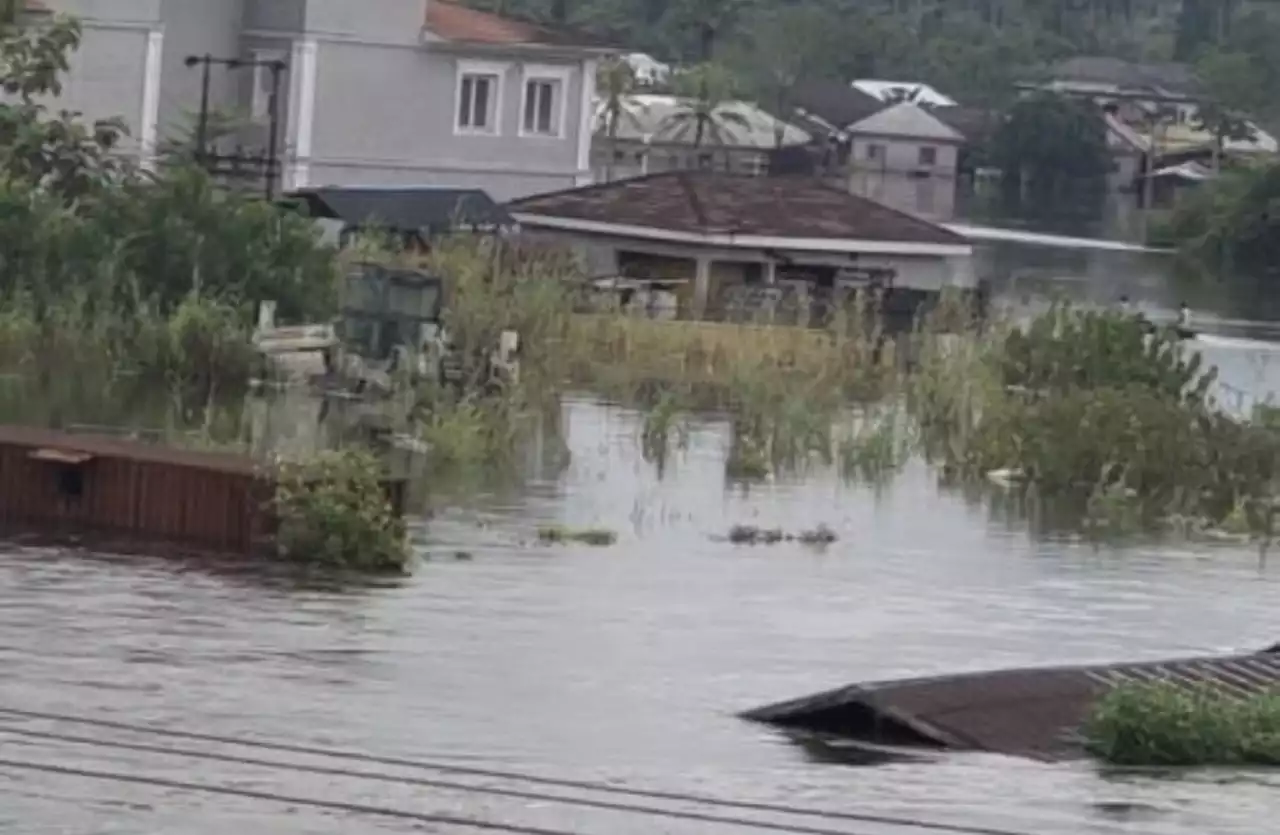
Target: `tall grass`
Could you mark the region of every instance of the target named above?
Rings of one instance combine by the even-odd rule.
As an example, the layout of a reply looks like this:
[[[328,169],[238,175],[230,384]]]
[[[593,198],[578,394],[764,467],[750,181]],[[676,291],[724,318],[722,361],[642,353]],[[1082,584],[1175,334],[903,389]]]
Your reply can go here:
[[[1083,728],[1088,751],[1105,762],[1127,766],[1199,766],[1280,765],[1280,694],[1271,691],[1242,698],[1208,686],[1190,687],[1158,682],[1120,686],[1107,694],[1094,707]]]

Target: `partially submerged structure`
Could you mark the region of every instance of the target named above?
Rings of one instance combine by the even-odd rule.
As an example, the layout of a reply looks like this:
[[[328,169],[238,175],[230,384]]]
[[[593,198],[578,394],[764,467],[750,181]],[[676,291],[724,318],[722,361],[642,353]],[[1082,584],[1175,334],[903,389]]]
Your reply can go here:
[[[1261,652],[1229,656],[1201,657],[1128,664],[1019,669],[857,684],[748,711],[742,717],[784,728],[840,737],[875,748],[894,747],[905,750],[964,751],[990,752],[1046,760],[1070,759],[1084,754],[1079,729],[1096,700],[1112,689],[1124,684],[1164,681],[1185,688],[1210,687],[1241,697],[1280,687],[1280,645]]]
[[[175,548],[230,555],[266,555],[274,553],[275,518],[272,505],[276,483],[274,470],[239,454],[188,450],[101,434],[83,434],[20,426],[0,426],[0,529],[7,534],[30,534],[55,540],[86,540],[106,543],[112,550],[165,552]],[[386,488],[397,514],[403,510],[404,483],[388,480]]]
[[[977,284],[969,241],[948,229],[806,177],[751,177],[685,170],[541,195],[514,202],[508,208],[524,230],[565,241],[578,250],[592,276],[692,281],[676,290],[682,315],[713,315],[721,308],[724,295],[745,287],[767,287],[789,282],[829,291],[844,283],[869,282],[872,276],[891,276],[878,287],[890,295],[935,297],[946,287],[974,288]]]

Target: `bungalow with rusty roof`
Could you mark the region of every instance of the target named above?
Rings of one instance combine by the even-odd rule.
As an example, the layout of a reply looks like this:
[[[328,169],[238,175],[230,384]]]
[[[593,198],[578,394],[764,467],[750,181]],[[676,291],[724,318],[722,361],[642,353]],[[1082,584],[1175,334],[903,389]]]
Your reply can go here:
[[[507,208],[523,230],[568,242],[582,254],[591,275],[688,281],[680,303],[687,314],[700,315],[717,310],[726,294],[744,286],[771,286],[785,282],[828,288],[872,273],[890,276],[891,288],[935,295],[947,286],[976,287],[970,242],[948,229],[806,177],[749,177],[716,172],[684,171],[651,175],[525,198],[511,203]]]
[[[209,72],[208,102],[212,110],[242,117],[243,125],[222,141],[251,153],[268,150],[272,111],[278,114],[277,146],[284,189],[338,185],[383,186],[435,186],[481,188],[500,200],[589,182],[595,69],[598,57],[611,51],[588,37],[476,11],[451,0],[115,0],[40,0],[51,11],[79,16],[85,31],[58,104],[93,118],[123,117],[133,139],[129,150],[150,161],[163,140],[191,127],[191,115],[200,109],[204,79],[201,65],[187,60],[207,55],[219,60]],[[284,63],[275,95],[269,62]]]

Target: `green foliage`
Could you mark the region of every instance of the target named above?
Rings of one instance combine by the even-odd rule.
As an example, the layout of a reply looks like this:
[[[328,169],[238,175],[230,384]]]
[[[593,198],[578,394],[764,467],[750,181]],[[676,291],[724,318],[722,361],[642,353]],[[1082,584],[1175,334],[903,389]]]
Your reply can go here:
[[[1263,422],[1239,422],[1216,410],[1208,395],[1215,373],[1202,371],[1198,355],[1188,355],[1172,334],[1153,332],[1138,318],[1059,307],[996,340],[987,351],[948,363],[944,357],[929,360],[938,370],[925,369],[909,401],[924,430],[926,450],[953,474],[979,481],[995,470],[1015,470],[1039,499],[1078,510],[1088,522],[1099,527],[1146,528],[1175,521],[1195,527],[1220,525],[1229,518],[1245,522],[1251,533],[1267,541],[1272,534],[1272,502],[1280,482],[1280,435]]]
[[[1201,373],[1202,358],[1198,353],[1186,354],[1176,333],[1165,330],[1153,332],[1141,318],[1109,312],[1075,310],[1066,306],[1056,306],[1049,313],[1039,316],[1025,329],[1015,329],[1006,336],[999,361],[1004,385],[1026,388],[1037,394],[1059,395],[1077,389],[1096,389],[1141,387],[1150,389],[1156,397],[1202,406],[1217,370]]]
[[[1264,163],[1224,171],[1219,178],[1203,185],[1177,207],[1170,221],[1170,235],[1179,242],[1178,252],[1182,261],[1200,274],[1221,279],[1239,276],[1263,283],[1274,277],[1280,264],[1280,213],[1275,211],[1276,201],[1280,199],[1280,164]]]
[[[1105,762],[1125,766],[1280,766],[1280,695],[1270,692],[1241,698],[1207,686],[1191,688],[1164,682],[1123,685],[1109,692],[1096,704],[1083,728],[1088,751]]]
[[[538,528],[537,533],[538,540],[545,544],[557,544],[574,543],[600,547],[606,547],[615,543],[617,539],[616,533],[610,530],[593,528],[579,529],[556,525],[546,525]]]
[[[60,17],[39,26],[0,25],[0,82],[10,97],[0,105],[0,297],[7,309],[0,332],[2,370],[32,376],[37,393],[49,395],[63,376],[93,381],[87,404],[108,390],[138,389],[162,383],[184,402],[202,404],[245,385],[250,357],[248,332],[254,302],[277,298],[283,318],[327,317],[334,310],[335,264],[332,251],[320,244],[314,227],[305,219],[281,214],[265,203],[219,189],[204,172],[184,166],[166,167],[155,176],[124,164],[119,153],[123,133],[117,121],[86,126],[77,114],[50,110],[81,33],[76,21]]]
[[[1043,93],[1017,100],[994,133],[990,150],[991,162],[1003,172],[1005,190],[1011,199],[1032,205],[1100,197],[1104,193],[1105,179],[1113,164],[1106,142],[1106,127],[1100,112],[1091,103],[1049,93]]]
[[[408,568],[411,558],[404,521],[394,513],[382,485],[383,471],[377,459],[365,452],[350,449],[323,453],[302,464],[286,463],[280,467],[274,504],[279,524],[276,539],[282,557],[291,561],[324,568],[376,572],[403,572]]]
[[[700,64],[678,73],[673,80],[675,92],[682,100],[681,104],[669,114],[661,128],[664,134],[674,137],[692,137],[695,148],[704,144],[725,145],[733,144],[734,128],[746,128],[749,124],[744,116],[726,106],[733,101],[736,91],[736,82],[731,72],[720,64]]]

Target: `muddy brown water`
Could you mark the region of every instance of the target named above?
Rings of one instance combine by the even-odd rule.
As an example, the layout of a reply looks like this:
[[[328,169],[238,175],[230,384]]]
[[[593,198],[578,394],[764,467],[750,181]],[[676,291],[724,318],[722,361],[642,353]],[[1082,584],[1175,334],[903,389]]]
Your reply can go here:
[[[736,798],[991,827],[1040,835],[1119,832],[1170,835],[1262,832],[1274,825],[1276,772],[1200,772],[1169,776],[1107,776],[1090,764],[1046,765],[987,756],[950,756],[934,761],[856,767],[734,717],[737,710],[853,681],[1014,665],[1116,660],[1264,647],[1280,640],[1280,576],[1248,548],[1156,545],[1098,549],[1069,541],[1036,541],[979,505],[938,491],[931,473],[915,464],[882,490],[844,486],[823,472],[742,492],[724,487],[724,425],[700,422],[661,482],[638,455],[639,418],[630,412],[579,399],[565,406],[571,464],[563,476],[440,515],[414,532],[432,558],[401,586],[342,591],[310,591],[158,560],[94,558],[48,550],[8,549],[0,560],[0,704],[220,733],[353,748],[381,754]],[[467,832],[303,807],[0,768],[0,830],[18,834]],[[0,758],[170,778],[604,835],[755,832],[740,826],[691,822],[20,738],[6,735]],[[1224,343],[1207,349],[1230,384],[1259,397],[1280,385],[1280,355],[1265,345]],[[841,538],[823,551],[795,543],[739,547],[718,539],[734,522],[799,529],[825,523]],[[538,523],[608,526],[621,536],[612,548],[531,544]],[[927,830],[771,817],[861,835]],[[28,721],[22,727],[139,741],[113,732]],[[176,746],[310,763],[317,760],[175,741]],[[469,778],[473,785],[516,787],[506,782]]]

